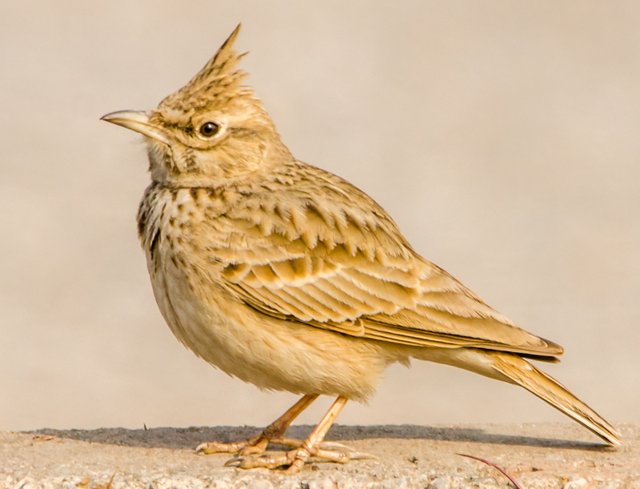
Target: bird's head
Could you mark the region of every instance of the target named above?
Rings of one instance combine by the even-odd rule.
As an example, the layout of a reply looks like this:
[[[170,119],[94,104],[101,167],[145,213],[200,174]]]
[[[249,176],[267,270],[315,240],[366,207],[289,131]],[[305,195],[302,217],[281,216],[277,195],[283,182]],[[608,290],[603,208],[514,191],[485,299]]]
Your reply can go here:
[[[154,111],[119,111],[102,116],[103,120],[131,129],[144,135],[147,142],[151,176],[154,181],[176,187],[215,186],[226,181],[238,179],[251,173],[266,171],[271,166],[291,156],[281,141],[273,123],[262,104],[255,96],[252,90],[241,83],[247,74],[237,68],[238,61],[245,55],[235,52],[233,45],[241,28],[239,24],[214,56],[186,85],[163,100]]]

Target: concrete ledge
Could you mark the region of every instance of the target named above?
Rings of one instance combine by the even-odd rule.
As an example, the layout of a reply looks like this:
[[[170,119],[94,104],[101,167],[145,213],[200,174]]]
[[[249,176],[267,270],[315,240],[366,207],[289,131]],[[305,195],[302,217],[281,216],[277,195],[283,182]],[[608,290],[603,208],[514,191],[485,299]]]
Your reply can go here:
[[[502,467],[525,488],[608,489],[640,488],[640,427],[636,425],[621,425],[625,445],[620,449],[606,448],[575,424],[527,424],[520,425],[443,426],[437,427],[411,426],[334,426],[328,437],[378,456],[377,460],[351,462],[347,465],[309,464],[300,474],[289,476],[263,470],[243,471],[223,467],[227,455],[197,456],[192,449],[201,442],[215,439],[225,441],[241,439],[259,432],[257,427],[180,428],[69,430],[40,430],[36,432],[0,433],[0,489],[77,488],[111,489],[128,488],[153,489],[185,488],[194,489],[224,488],[293,489],[364,488],[499,488],[513,487],[503,475],[488,465],[456,455],[462,453],[486,459]],[[304,437],[311,427],[295,425],[290,431],[291,436]]]

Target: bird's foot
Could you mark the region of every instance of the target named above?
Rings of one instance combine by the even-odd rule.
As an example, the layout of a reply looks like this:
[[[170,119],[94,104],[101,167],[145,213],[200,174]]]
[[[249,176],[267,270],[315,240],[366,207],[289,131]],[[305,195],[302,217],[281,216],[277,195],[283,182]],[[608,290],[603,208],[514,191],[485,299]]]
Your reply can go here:
[[[334,442],[323,442],[314,447],[307,447],[302,440],[283,438],[270,440],[275,444],[296,447],[286,452],[276,452],[241,454],[232,458],[225,463],[225,467],[235,467],[244,469],[263,468],[271,469],[286,468],[286,473],[296,473],[303,467],[306,462],[321,462],[346,463],[352,460],[368,459],[375,458],[373,455],[356,451],[342,444]]]
[[[235,442],[217,442],[215,441],[202,443],[196,447],[196,453],[204,455],[223,453],[234,453],[242,455],[257,454],[264,453],[268,445],[270,440],[262,434],[248,438],[247,440]]]
[[[241,456],[254,455],[258,455],[265,452],[269,444],[273,444],[280,445],[292,448],[296,448],[302,445],[303,441],[295,439],[279,437],[275,438],[269,437],[263,433],[259,435],[251,437],[246,440],[235,442],[219,442],[215,441],[203,443],[196,447],[196,453],[206,455],[224,453],[233,453]]]
[[[302,443],[301,441],[282,438],[287,429],[295,418],[319,396],[316,394],[306,394],[299,400],[280,417],[272,423],[260,434],[243,441],[226,443],[222,442],[209,442],[200,444],[196,449],[196,453],[206,455],[220,453],[235,453],[242,456],[260,454],[264,453],[271,442],[291,447],[299,447]]]

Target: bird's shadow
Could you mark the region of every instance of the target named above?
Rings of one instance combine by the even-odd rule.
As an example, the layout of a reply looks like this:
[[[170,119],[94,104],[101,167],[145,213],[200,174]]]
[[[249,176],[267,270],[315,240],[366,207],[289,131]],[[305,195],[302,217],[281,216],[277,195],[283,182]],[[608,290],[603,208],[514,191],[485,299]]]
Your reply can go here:
[[[434,427],[414,425],[385,425],[369,426],[333,425],[326,439],[339,440],[395,439],[415,440],[419,439],[515,446],[549,447],[565,449],[586,450],[607,450],[608,446],[598,443],[499,433],[500,426],[492,433],[483,428],[461,427]],[[96,443],[135,447],[182,449],[192,449],[202,442],[215,441],[225,442],[242,440],[259,433],[261,428],[247,426],[220,426],[210,427],[131,429],[119,428],[102,428],[90,430],[73,429],[69,430],[43,429],[27,432],[35,436],[50,436]],[[287,432],[288,437],[304,439],[314,427],[307,425],[294,425]]]

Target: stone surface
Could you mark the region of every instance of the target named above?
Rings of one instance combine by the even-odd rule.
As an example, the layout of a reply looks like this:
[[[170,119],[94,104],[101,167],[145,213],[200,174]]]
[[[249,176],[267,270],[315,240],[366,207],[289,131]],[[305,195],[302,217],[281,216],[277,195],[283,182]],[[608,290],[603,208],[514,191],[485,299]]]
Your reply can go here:
[[[640,487],[640,426],[626,425],[621,427],[625,445],[619,449],[606,448],[593,440],[577,426],[566,424],[538,424],[431,427],[415,426],[334,426],[329,435],[330,439],[340,440],[356,449],[374,454],[378,459],[354,462],[344,465],[318,463],[308,464],[301,473],[291,476],[264,470],[243,471],[223,467],[227,455],[199,456],[192,449],[202,441],[240,439],[259,431],[252,427],[180,428],[156,428],[147,430],[107,429],[0,433],[0,489],[174,489],[224,489],[245,488],[268,489],[397,489],[502,488],[513,487],[499,471],[483,463],[459,456],[466,453],[498,465],[527,489],[618,489]],[[311,427],[293,426],[291,436],[303,437]]]

